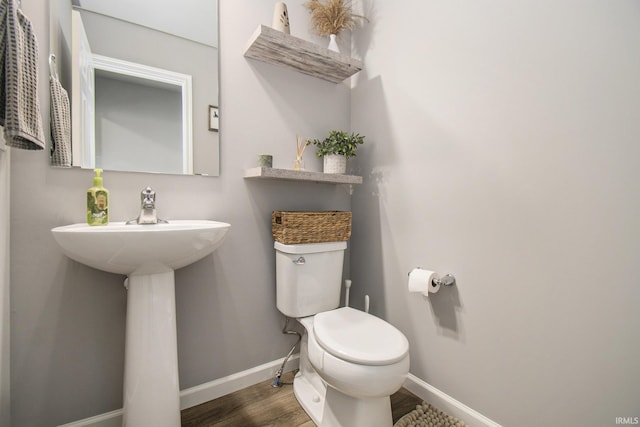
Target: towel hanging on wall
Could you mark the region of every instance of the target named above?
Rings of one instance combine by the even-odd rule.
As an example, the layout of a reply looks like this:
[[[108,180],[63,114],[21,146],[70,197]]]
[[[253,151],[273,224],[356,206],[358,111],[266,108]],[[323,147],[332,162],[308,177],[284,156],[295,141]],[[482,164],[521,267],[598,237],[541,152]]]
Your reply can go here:
[[[51,164],[54,166],[67,167],[71,167],[70,116],[70,107],[68,94],[59,81],[57,73],[54,54],[50,54],[49,58],[50,74],[50,98],[51,102],[50,106],[52,143]]]
[[[0,0],[0,125],[4,127],[4,134],[6,145],[12,147],[30,150],[39,150],[45,148],[45,141],[38,96],[38,45],[30,20],[22,13],[16,0]]]

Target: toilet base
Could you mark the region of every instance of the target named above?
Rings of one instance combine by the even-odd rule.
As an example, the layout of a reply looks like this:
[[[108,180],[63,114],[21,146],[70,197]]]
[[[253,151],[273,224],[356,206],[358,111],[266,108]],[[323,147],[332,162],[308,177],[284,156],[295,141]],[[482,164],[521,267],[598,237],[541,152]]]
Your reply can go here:
[[[327,387],[316,372],[303,374],[302,369],[294,378],[293,389],[295,397],[305,411],[316,425],[322,427],[389,427],[393,425],[390,397],[373,398],[356,398],[346,395],[331,387]]]
[[[390,397],[366,398],[357,398],[346,395],[329,386],[327,390],[322,420],[319,427],[389,427],[393,425]]]
[[[317,381],[313,381],[299,371],[294,378],[293,387],[294,394],[298,402],[316,425],[319,426],[322,419],[325,402],[326,386],[322,383],[320,388],[316,382]],[[317,379],[321,381],[320,377],[316,373]]]

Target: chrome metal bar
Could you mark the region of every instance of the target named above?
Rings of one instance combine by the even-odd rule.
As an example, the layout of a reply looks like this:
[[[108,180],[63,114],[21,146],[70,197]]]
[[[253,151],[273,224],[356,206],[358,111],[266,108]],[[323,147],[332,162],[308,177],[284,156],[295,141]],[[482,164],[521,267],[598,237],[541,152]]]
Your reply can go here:
[[[441,278],[439,278],[433,279],[433,283],[436,285],[446,286],[450,286],[455,285],[456,281],[455,277],[451,274],[447,274]]]

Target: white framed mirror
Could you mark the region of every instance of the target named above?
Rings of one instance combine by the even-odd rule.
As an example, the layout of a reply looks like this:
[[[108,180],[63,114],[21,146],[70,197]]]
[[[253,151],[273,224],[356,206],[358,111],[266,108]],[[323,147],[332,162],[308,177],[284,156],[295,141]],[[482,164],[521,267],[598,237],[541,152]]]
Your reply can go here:
[[[60,82],[70,95],[72,115],[72,166],[110,170],[180,174],[219,175],[219,131],[209,127],[209,105],[218,105],[218,6],[216,0],[184,0],[177,8],[175,2],[140,0],[72,0],[51,0],[51,52],[56,55]],[[85,36],[80,34],[83,27]]]

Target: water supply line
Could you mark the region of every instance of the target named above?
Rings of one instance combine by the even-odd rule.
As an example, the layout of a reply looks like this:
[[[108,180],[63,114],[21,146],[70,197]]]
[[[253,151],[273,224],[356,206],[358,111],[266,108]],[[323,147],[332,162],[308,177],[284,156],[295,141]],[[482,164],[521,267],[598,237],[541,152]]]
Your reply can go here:
[[[302,336],[299,332],[291,330],[287,330],[288,324],[290,318],[285,315],[285,322],[282,331],[283,334],[297,335],[298,338],[295,343],[290,350],[283,360],[282,364],[276,373],[276,375],[272,383],[272,387],[282,387],[281,377],[283,373],[286,363],[291,356],[295,350],[296,346],[301,342]]]

